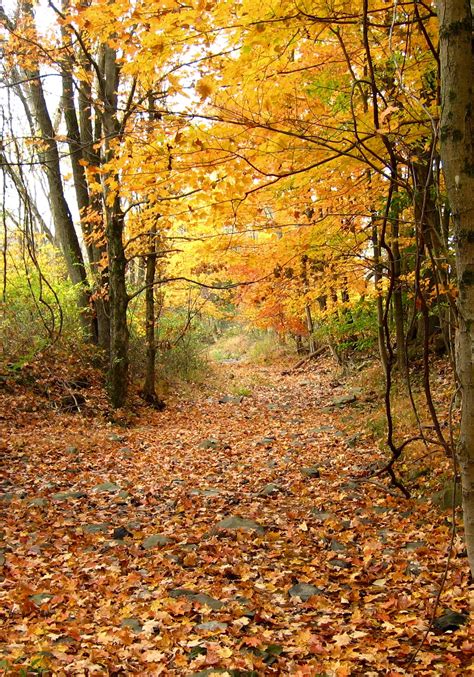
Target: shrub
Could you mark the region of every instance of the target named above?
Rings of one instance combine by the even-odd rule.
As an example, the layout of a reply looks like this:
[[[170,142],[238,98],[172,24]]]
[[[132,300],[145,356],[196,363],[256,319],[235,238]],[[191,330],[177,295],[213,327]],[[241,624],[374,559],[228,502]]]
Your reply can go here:
[[[320,341],[330,341],[335,347],[340,356],[353,352],[370,352],[377,344],[377,324],[376,307],[373,299],[362,299],[352,306],[341,308],[336,312],[326,315],[315,332],[316,339]]]
[[[76,349],[83,339],[78,307],[76,301],[77,289],[65,279],[52,279],[47,285],[35,270],[28,274],[19,270],[8,276],[4,303],[2,307],[2,321],[0,325],[0,341],[3,346],[5,360],[20,368],[54,341],[59,339],[61,343]]]
[[[190,381],[199,380],[207,369],[207,362],[205,354],[209,340],[208,332],[197,318],[188,325],[186,313],[178,309],[169,308],[157,320],[156,351],[156,368],[157,380],[168,383],[179,381]],[[130,359],[132,376],[140,378],[144,377],[146,349],[144,324],[141,312],[135,308],[130,320]]]

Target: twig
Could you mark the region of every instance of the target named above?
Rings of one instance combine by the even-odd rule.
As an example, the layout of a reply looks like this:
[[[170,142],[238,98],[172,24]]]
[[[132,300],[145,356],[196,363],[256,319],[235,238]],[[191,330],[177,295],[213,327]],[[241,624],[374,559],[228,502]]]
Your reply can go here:
[[[451,517],[452,521],[450,542],[447,559],[439,589],[436,597],[429,624],[420,642],[407,663],[407,668],[412,665],[423,646],[434,623],[441,596],[445,586],[453,551],[454,541],[456,533],[456,513],[457,473],[457,460],[454,446],[454,442],[452,422],[452,415],[455,399],[460,389],[459,384],[451,399],[449,412],[450,434],[450,448],[453,465],[453,497],[451,509]]]
[[[393,490],[376,481],[366,478],[353,478],[354,482],[371,484],[380,490],[393,496],[399,499],[399,494]]]
[[[319,356],[325,352],[329,348],[326,346],[322,346],[317,350],[308,354],[306,357],[302,359],[293,367],[289,370],[282,371],[282,375],[288,375],[292,373],[301,367],[312,359]]]

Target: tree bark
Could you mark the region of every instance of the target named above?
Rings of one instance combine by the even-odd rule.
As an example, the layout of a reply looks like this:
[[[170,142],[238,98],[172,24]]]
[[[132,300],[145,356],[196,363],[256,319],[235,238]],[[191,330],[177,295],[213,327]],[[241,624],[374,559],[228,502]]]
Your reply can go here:
[[[109,284],[108,267],[103,268],[103,260],[107,250],[106,245],[102,243],[104,230],[102,201],[100,195],[89,191],[89,215],[95,217],[94,226],[90,228],[92,242],[88,251],[96,297],[94,301],[97,323],[98,344],[109,354],[110,344],[110,315],[109,300],[107,291]],[[80,58],[81,67],[88,76],[80,84],[78,89],[79,129],[83,158],[91,166],[99,167],[101,163],[101,158],[94,146],[99,145],[102,137],[102,125],[99,114],[94,116],[92,104],[93,96],[92,92],[91,79],[92,70],[90,61],[85,54],[81,53]]]
[[[126,260],[123,237],[124,227],[124,217],[118,187],[111,189],[108,180],[112,178],[113,185],[118,186],[120,177],[116,174],[103,177],[104,202],[106,206],[106,229],[108,253],[110,315],[110,342],[108,384],[109,395],[113,408],[119,408],[125,404],[128,388],[128,371],[129,363],[128,356],[129,334],[127,320],[129,297],[126,290]],[[115,50],[107,45],[103,47],[101,94],[103,98],[104,110],[102,119],[105,139],[104,158],[105,162],[110,162],[114,157],[113,142],[119,136],[120,128],[117,116],[117,94],[119,83],[119,69]]]
[[[65,197],[57,145],[54,130],[47,106],[41,82],[39,71],[28,73],[28,76],[32,81],[29,87],[29,92],[33,110],[40,130],[44,148],[41,152],[45,168],[49,191],[49,195],[55,228],[65,260],[68,274],[73,284],[78,285],[78,302],[81,313],[81,321],[86,332],[90,335],[90,319],[89,298],[87,276],[83,257],[79,242],[67,201]]]
[[[455,324],[454,308],[447,292],[451,279],[450,271],[453,265],[449,252],[449,232],[444,232],[440,211],[436,205],[434,197],[436,189],[435,175],[431,166],[433,160],[430,152],[418,162],[413,164],[415,218],[420,230],[420,255],[424,260],[427,256],[434,265],[424,274],[429,276],[431,286],[437,291],[436,304],[431,304],[431,310],[435,312],[439,320],[439,326],[446,351],[454,361],[454,343],[452,335]],[[420,322],[421,329],[416,338],[423,342],[424,323]]]
[[[441,141],[441,155],[448,197],[453,220],[456,252],[456,265],[459,291],[458,302],[458,323],[456,339],[456,358],[458,375],[462,398],[460,437],[457,449],[457,456],[462,486],[465,537],[471,573],[474,577],[474,62],[472,38],[472,12],[469,0],[439,0],[441,93],[442,97],[440,137]]]
[[[102,207],[98,196],[91,196],[84,165],[82,161],[86,160],[89,164],[100,165],[100,160],[93,148],[94,141],[92,131],[92,110],[90,101],[85,100],[85,92],[81,86],[79,100],[82,105],[80,115],[77,114],[74,93],[74,85],[71,59],[69,58],[63,63],[62,72],[62,107],[66,125],[74,185],[81,226],[96,293],[93,300],[95,315],[94,319],[93,340],[108,352],[110,337],[110,327],[108,301],[103,292],[108,283],[107,271],[99,270],[99,264],[105,251],[105,246],[97,243],[97,237],[100,233],[94,218],[102,214]],[[89,84],[89,96],[93,96]],[[80,132],[84,131],[84,139]],[[88,120],[83,119],[87,116]]]
[[[393,256],[392,272],[394,286],[392,298],[393,310],[397,347],[396,355],[398,368],[401,374],[405,376],[407,373],[406,348],[405,341],[404,316],[403,298],[402,293],[400,277],[401,273],[401,255],[398,238],[399,238],[398,207],[395,206],[396,213],[391,222],[391,245]]]
[[[109,270],[110,322],[110,344],[108,382],[108,389],[111,402],[114,408],[119,408],[125,404],[128,390],[128,371],[129,363],[128,356],[129,334],[127,320],[127,312],[129,299],[126,289],[126,261],[123,244],[123,215],[121,211],[118,196],[113,207],[108,215],[107,230]]]
[[[156,398],[155,381],[156,377],[155,373],[156,355],[155,328],[155,291],[154,287],[156,270],[157,253],[156,252],[156,232],[152,231],[149,238],[149,252],[146,258],[146,274],[145,281],[146,285],[145,296],[145,300],[146,310],[145,314],[146,330],[146,373],[143,391],[146,400],[153,402]]]
[[[308,331],[309,345],[309,352],[314,353],[316,348],[315,347],[314,328],[314,324],[311,310],[311,306],[308,302],[305,306],[306,322]]]
[[[381,256],[381,250],[379,241],[377,225],[373,219],[372,226],[372,240],[374,264],[374,284],[376,292],[377,324],[377,336],[380,360],[386,377],[388,368],[388,357],[385,339],[384,322],[384,311],[381,284],[382,277],[380,260]]]

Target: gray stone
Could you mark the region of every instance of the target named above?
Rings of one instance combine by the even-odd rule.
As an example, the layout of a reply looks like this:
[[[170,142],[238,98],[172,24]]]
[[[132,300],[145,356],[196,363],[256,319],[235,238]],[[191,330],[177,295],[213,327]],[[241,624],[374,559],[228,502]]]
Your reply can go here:
[[[386,506],[373,506],[372,510],[377,514],[383,514],[391,511],[391,508],[390,508]]]
[[[123,435],[119,435],[115,433],[113,433],[109,435],[108,438],[110,441],[118,442],[122,442],[126,439],[125,438]]]
[[[141,528],[142,524],[140,520],[136,519],[132,519],[132,520],[127,521],[126,526],[129,529],[134,530],[138,530]]]
[[[174,589],[169,592],[169,596],[173,598],[185,597],[189,599],[194,602],[197,602],[203,605],[209,606],[212,610],[218,610],[224,606],[222,602],[204,593],[196,592],[192,590],[182,589]]]
[[[217,440],[211,438],[209,439],[204,440],[199,444],[199,448],[206,449],[215,449],[218,445],[219,444]]]
[[[95,487],[95,491],[99,492],[116,493],[120,491],[121,490],[120,486],[112,482],[105,482]]]
[[[462,507],[462,501],[461,488],[456,486],[456,494],[454,497],[454,486],[451,481],[445,488],[438,492],[434,494],[432,498],[432,502],[443,510],[446,510],[452,508],[454,499],[455,497],[455,507]]]
[[[276,494],[280,492],[282,488],[278,485],[274,483],[270,483],[266,485],[265,485],[259,493],[259,495],[266,496],[271,496]]]
[[[217,496],[221,494],[221,490],[220,490],[216,488],[212,488],[208,489],[193,489],[189,491],[190,495],[201,495],[207,497],[213,497]]]
[[[320,471],[318,467],[316,466],[311,466],[309,467],[304,467],[300,468],[300,472],[305,476],[312,478],[319,478],[320,476]]]
[[[321,521],[325,521],[331,518],[334,518],[334,514],[332,513],[320,510],[317,508],[313,508],[311,511],[312,515],[317,519]]]
[[[226,630],[229,624],[223,622],[215,621],[211,621],[202,623],[195,625],[197,629],[206,631],[211,632],[215,632],[221,630]]]
[[[117,495],[117,498],[124,500],[130,497],[130,496],[129,492],[123,489],[119,491]]]
[[[118,527],[113,530],[112,538],[116,540],[123,540],[124,538],[132,536],[132,533],[126,528],[122,526]]]
[[[345,552],[346,550],[346,546],[342,543],[336,540],[337,539],[333,539],[332,538],[330,547],[332,551],[337,552]]]
[[[39,593],[31,595],[30,598],[37,606],[41,606],[43,604],[47,602],[54,597],[54,595],[50,593],[42,592],[43,593]]]
[[[426,546],[426,542],[422,541],[415,541],[411,542],[407,542],[404,547],[404,549],[409,551],[413,551],[417,550]]]
[[[62,491],[64,492],[59,492],[52,494],[51,498],[55,500],[62,501],[72,499],[78,499],[86,497],[88,495],[82,491]]]
[[[235,404],[240,404],[243,400],[243,396],[237,396],[225,395],[218,399],[220,404],[230,403]]]
[[[345,560],[337,559],[337,558],[329,561],[328,564],[331,568],[345,569],[349,569],[352,568],[352,563],[349,562]]]
[[[354,403],[357,399],[357,398],[355,394],[347,394],[349,395],[344,395],[340,397],[334,398],[332,402],[331,401],[331,406],[334,406],[341,407],[347,404]]]
[[[34,498],[33,498],[28,501],[28,505],[32,507],[44,507],[48,502],[46,498],[38,497]]]
[[[213,497],[217,496],[221,494],[221,492],[219,489],[215,488],[213,488],[209,489],[203,490],[202,494],[207,497]]]
[[[225,518],[218,523],[217,526],[222,529],[228,529],[233,530],[238,529],[242,529],[250,531],[255,531],[260,534],[262,534],[265,532],[265,528],[261,525],[254,521],[236,516],[230,516]]]
[[[192,600],[202,604],[208,606],[214,610],[220,609],[223,605],[223,603],[208,595],[204,593],[198,593],[193,596]]]
[[[289,593],[290,597],[299,597],[303,601],[309,600],[312,596],[316,595],[320,595],[325,594],[323,590],[311,584],[305,583],[299,583],[294,585],[289,589]]]
[[[436,618],[433,625],[436,629],[442,632],[445,632],[457,630],[460,626],[466,624],[469,618],[467,614],[460,613],[447,609],[442,615]]]
[[[126,618],[121,621],[121,627],[124,628],[128,628],[134,632],[135,633],[139,633],[143,630],[142,625],[138,619],[132,618]]]
[[[106,523],[94,523],[82,525],[82,528],[85,533],[92,533],[90,534],[99,533],[106,533],[110,530],[110,525]]]
[[[169,544],[171,541],[171,539],[161,534],[154,534],[144,539],[142,543],[142,547],[147,550],[159,546],[163,546]]]
[[[257,446],[263,446],[268,447],[273,445],[273,444],[276,440],[276,438],[272,436],[267,436],[256,442]]]
[[[405,573],[408,575],[416,576],[420,575],[421,571],[421,569],[417,562],[409,562],[406,568]]]

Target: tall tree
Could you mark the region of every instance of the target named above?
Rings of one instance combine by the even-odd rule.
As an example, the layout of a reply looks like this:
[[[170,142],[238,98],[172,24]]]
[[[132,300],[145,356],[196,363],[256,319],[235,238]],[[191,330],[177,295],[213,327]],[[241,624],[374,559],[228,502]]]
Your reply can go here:
[[[461,477],[465,536],[471,572],[474,576],[474,90],[473,19],[472,8],[469,0],[439,0],[441,86],[442,100],[440,134],[441,142],[441,154],[450,208],[454,224],[458,286],[458,323],[456,341],[456,358],[458,375],[462,396],[462,412],[460,438],[457,449],[457,456]]]
[[[50,203],[56,234],[61,246],[71,281],[78,286],[78,298],[82,321],[85,329],[90,331],[89,296],[86,267],[71,213],[65,194],[56,134],[44,91],[41,71],[37,54],[32,48],[26,56],[23,63],[15,63],[14,73],[21,76],[23,84],[15,83],[24,93],[22,99],[29,112],[29,116],[36,126],[40,143],[38,154],[44,168],[48,185]],[[15,22],[9,19],[1,5],[0,8],[0,17],[10,33],[17,41],[19,36],[24,44],[30,42],[33,46],[39,43],[35,27],[32,2],[23,0]]]

